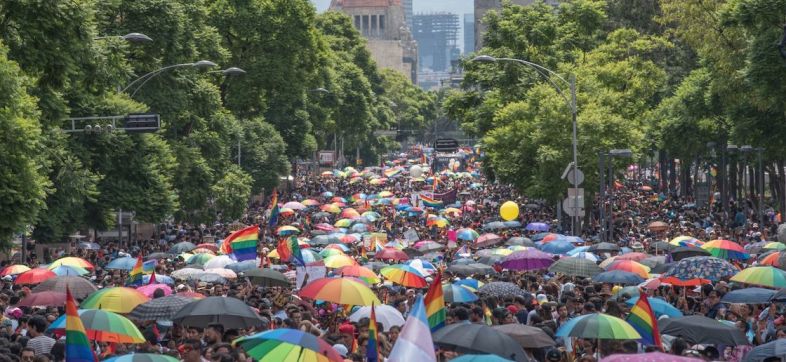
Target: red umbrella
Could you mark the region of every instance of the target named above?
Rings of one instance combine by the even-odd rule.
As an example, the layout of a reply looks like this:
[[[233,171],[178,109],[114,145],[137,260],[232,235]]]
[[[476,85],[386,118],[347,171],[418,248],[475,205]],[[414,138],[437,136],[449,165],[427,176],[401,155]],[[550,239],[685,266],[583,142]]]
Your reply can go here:
[[[375,259],[384,260],[390,260],[397,261],[408,260],[409,256],[404,252],[395,248],[387,247],[379,251],[374,255]]]
[[[39,306],[61,306],[65,304],[66,294],[64,293],[52,291],[44,291],[46,292],[33,293],[29,295],[23,299],[19,302],[18,306],[24,306],[28,307]]]
[[[57,277],[55,273],[46,268],[36,268],[19,275],[16,279],[14,283],[18,285],[23,284],[37,284],[49,279]]]
[[[493,245],[503,241],[503,238],[498,235],[491,233],[487,233],[482,235],[475,240],[475,247],[485,247]]]

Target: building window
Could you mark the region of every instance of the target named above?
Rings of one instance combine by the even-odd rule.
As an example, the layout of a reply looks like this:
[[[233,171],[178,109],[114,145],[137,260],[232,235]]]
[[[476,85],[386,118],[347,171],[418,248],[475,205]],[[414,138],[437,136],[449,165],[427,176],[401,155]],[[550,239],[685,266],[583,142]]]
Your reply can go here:
[[[361,26],[361,16],[359,15],[355,15],[354,18],[354,24],[356,28],[358,31],[362,31]]]
[[[362,26],[362,30],[363,34],[368,35],[369,31],[369,16],[367,15],[363,15],[362,18],[362,22],[363,22]]]
[[[370,18],[371,22],[370,27],[370,33],[373,35],[378,35],[377,20],[377,15],[371,15]]]
[[[379,28],[380,32],[384,32],[385,26],[385,15],[379,15],[379,19],[378,20],[379,24]]]

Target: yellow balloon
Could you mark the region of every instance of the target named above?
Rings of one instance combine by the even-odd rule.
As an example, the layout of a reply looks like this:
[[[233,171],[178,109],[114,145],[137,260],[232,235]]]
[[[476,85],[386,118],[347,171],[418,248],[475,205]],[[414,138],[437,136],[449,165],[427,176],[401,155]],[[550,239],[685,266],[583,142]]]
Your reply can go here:
[[[519,214],[519,208],[516,203],[511,201],[507,201],[501,205],[500,210],[500,215],[505,221],[509,221],[513,220],[517,218]]]

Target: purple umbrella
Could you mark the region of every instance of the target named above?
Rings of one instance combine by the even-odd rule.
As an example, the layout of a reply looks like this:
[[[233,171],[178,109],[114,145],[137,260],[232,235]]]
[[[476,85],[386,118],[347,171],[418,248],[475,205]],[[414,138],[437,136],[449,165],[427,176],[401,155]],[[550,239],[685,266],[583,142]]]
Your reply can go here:
[[[543,252],[534,248],[530,249],[514,252],[503,259],[500,264],[505,269],[521,271],[528,270],[546,269],[554,262],[552,254]]]
[[[525,229],[528,231],[539,231],[546,232],[550,230],[549,225],[545,223],[536,222],[534,223],[528,223]]]

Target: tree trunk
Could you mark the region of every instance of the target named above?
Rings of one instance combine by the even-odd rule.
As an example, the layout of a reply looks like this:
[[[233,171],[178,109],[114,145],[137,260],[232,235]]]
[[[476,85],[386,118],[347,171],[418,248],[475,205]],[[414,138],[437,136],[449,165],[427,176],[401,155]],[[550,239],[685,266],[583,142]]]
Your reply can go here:
[[[668,165],[666,157],[666,152],[663,150],[659,150],[658,153],[659,172],[660,176],[659,183],[659,192],[666,192],[668,189],[668,169],[667,165]]]
[[[729,189],[728,194],[731,199],[738,200],[737,194],[738,186],[737,166],[735,158],[730,157],[729,162],[729,172],[727,178],[729,181]]]
[[[786,176],[784,170],[785,165],[783,160],[778,160],[776,164],[777,164],[777,168],[776,173],[778,175],[777,182],[775,182],[776,188],[778,191],[778,211],[783,212],[786,207],[786,190],[784,190],[784,184],[786,184]]]
[[[669,167],[669,190],[670,194],[674,195],[676,191],[677,181],[676,167],[676,163],[675,159],[671,158],[668,159]]]

